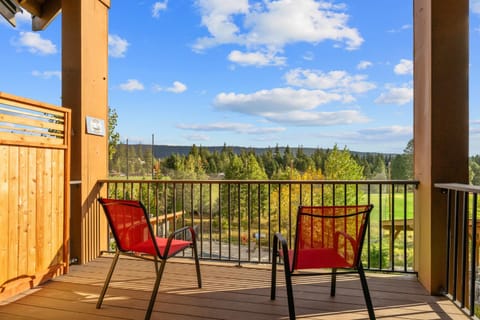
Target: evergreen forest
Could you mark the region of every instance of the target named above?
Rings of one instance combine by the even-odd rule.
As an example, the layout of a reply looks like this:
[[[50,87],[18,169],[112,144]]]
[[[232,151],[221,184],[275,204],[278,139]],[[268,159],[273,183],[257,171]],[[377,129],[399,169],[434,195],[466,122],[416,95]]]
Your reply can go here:
[[[387,154],[349,151],[347,147],[339,148],[336,144],[330,148],[310,148],[283,146],[277,145],[271,148],[244,148],[225,145],[214,147],[205,147],[194,145],[190,147],[180,146],[168,146],[168,152],[157,152],[160,146],[141,144],[130,144],[120,142],[120,136],[115,130],[118,117],[115,109],[109,108],[109,172],[111,177],[166,179],[198,179],[262,180],[413,180],[413,139],[408,142],[404,149],[402,154]],[[474,185],[480,185],[480,154],[469,158],[470,183]]]
[[[402,180],[413,179],[412,168],[412,143],[410,141],[403,154],[359,153],[349,151],[346,147],[342,149],[335,145],[330,149],[310,149],[306,150],[302,147],[292,148],[288,146],[260,149],[236,148],[225,145],[220,148],[212,148],[192,145],[187,154],[173,153],[162,158],[157,158],[154,151],[156,146],[138,144],[132,145],[121,143],[111,150],[109,168],[111,176],[162,179],[166,178],[175,179],[216,179],[239,180],[363,180],[383,180],[387,179]]]

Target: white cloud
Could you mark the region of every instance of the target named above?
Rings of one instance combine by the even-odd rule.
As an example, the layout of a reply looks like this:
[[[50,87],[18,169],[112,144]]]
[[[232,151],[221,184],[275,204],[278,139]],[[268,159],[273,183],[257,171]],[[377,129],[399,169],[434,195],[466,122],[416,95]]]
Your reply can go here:
[[[125,83],[119,85],[120,89],[124,91],[131,91],[129,92],[135,91],[139,91],[144,90],[144,87],[142,83],[135,79],[130,79]]]
[[[413,100],[413,88],[409,85],[405,85],[407,86],[399,87],[387,86],[387,92],[382,93],[374,102],[378,104],[390,104],[401,105],[409,103]]]
[[[361,94],[377,87],[374,83],[367,81],[367,76],[363,75],[350,75],[348,72],[339,70],[333,71],[326,73],[319,70],[302,69],[296,68],[286,73],[285,77],[287,84],[310,89],[328,90],[329,92],[341,94],[343,102],[349,102],[356,101],[352,94]]]
[[[248,0],[228,1],[216,0],[197,0],[196,2],[202,14],[202,25],[208,29],[209,36],[197,39],[193,47],[195,51],[202,51],[214,46],[225,44],[236,44],[251,48],[261,48],[269,51],[280,52],[286,44],[305,42],[316,44],[328,40],[332,40],[350,50],[357,49],[362,44],[363,40],[357,29],[349,27],[347,23],[349,16],[344,13],[345,6],[332,4],[324,1],[312,0],[267,0],[253,4],[249,6]]]
[[[399,63],[396,66],[395,64],[394,70],[395,74],[402,75],[413,75],[413,61],[411,60],[405,59],[401,59]]]
[[[32,16],[27,10],[23,10],[23,11],[18,13],[15,15],[15,19],[17,23],[17,27],[18,26],[21,24],[25,24],[32,23]]]
[[[389,144],[387,145],[391,147],[395,144],[401,143],[403,147],[409,139],[413,137],[413,128],[410,126],[404,126],[394,125],[394,126],[363,129],[356,131],[345,131],[339,132],[317,133],[317,137],[327,138],[330,140],[341,140],[350,145],[355,144],[360,144],[365,145],[366,142],[375,142],[375,146],[381,143]]]
[[[40,33],[28,32],[20,32],[20,37],[17,44],[18,46],[27,48],[29,52],[36,54],[44,55],[53,54],[57,53],[57,49],[55,44],[53,44],[50,40],[41,38]]]
[[[210,140],[210,137],[204,134],[189,134],[189,135],[182,136],[189,141],[206,141]]]
[[[173,86],[166,89],[166,91],[174,93],[181,93],[187,90],[187,86],[184,84],[178,81],[174,81]]]
[[[213,17],[222,16],[229,16],[233,14],[247,13],[249,8],[248,0],[224,1],[226,0],[196,0],[197,5],[201,11],[203,16],[209,16]]]
[[[357,131],[364,139],[369,140],[386,140],[392,138],[407,138],[413,136],[413,128],[410,126],[401,126],[395,125],[397,126],[384,127],[370,128]]]
[[[109,53],[108,51],[109,56],[117,58],[125,57],[125,52],[126,52],[129,45],[128,40],[124,39],[117,35],[110,35],[109,33],[108,38],[108,47]]]
[[[215,122],[217,123],[203,124],[205,125],[193,124],[180,124],[175,127],[181,129],[199,131],[218,131],[233,132],[243,134],[265,134],[276,133],[280,132],[285,131],[285,128],[279,127],[255,127],[254,125],[245,123],[221,122]]]
[[[314,90],[283,88],[277,88],[269,90],[262,90],[249,94],[221,93],[215,98],[214,105],[218,110],[223,110],[261,117],[268,121],[291,125],[304,126],[344,124],[359,123],[368,121],[368,118],[362,115],[356,110],[344,110],[332,112],[319,112],[314,109],[324,104],[342,100],[342,95],[334,93],[328,93],[322,90]]]
[[[243,53],[237,50],[232,50],[227,58],[232,62],[245,66],[251,65],[258,66],[281,65],[285,65],[286,57],[279,57],[275,55],[275,53],[250,52]]]
[[[373,64],[373,63],[369,61],[363,60],[364,61],[360,61],[357,66],[357,69],[362,70],[364,70],[372,66]]]
[[[234,43],[241,42],[238,35],[239,29],[233,20],[233,16],[240,14],[244,14],[248,13],[248,0],[229,1],[217,0],[197,0],[196,3],[200,9],[202,16],[202,23],[208,30],[211,36],[198,39],[193,49],[200,51],[219,44]]]
[[[347,26],[348,16],[344,13],[335,11],[343,11],[343,7],[337,7],[323,1],[307,0],[281,0],[275,1],[267,0],[263,10],[253,10],[246,18],[246,25],[251,27],[252,31],[246,36],[249,43],[254,43],[264,44],[281,48],[288,43],[303,42],[317,43],[327,40],[332,40],[344,44],[348,50],[356,49],[362,44],[363,40],[356,29]],[[282,28],[278,27],[280,24]]]
[[[342,111],[326,112],[319,112],[293,111],[280,114],[271,114],[267,116],[268,120],[285,124],[297,126],[327,126],[340,125],[364,123],[369,122],[369,118],[363,115],[357,110],[340,110]]]
[[[166,10],[167,8],[168,0],[163,1],[165,2],[155,2],[152,9],[152,16],[156,18],[157,18],[160,16],[160,12]]]
[[[184,84],[178,81],[174,81],[171,87],[166,87],[166,88],[156,85],[154,87],[154,91],[164,91],[169,92],[176,93],[176,94],[185,92],[187,90],[187,86]]]
[[[391,33],[396,33],[406,30],[412,29],[413,26],[410,24],[406,24],[404,25],[403,25],[399,28],[397,29],[393,29],[387,31]]]
[[[36,70],[35,70],[31,72],[33,76],[45,79],[58,78],[60,81],[62,76],[62,75],[61,71],[43,71],[43,72]]]
[[[327,93],[321,90],[311,90],[287,88],[277,88],[269,90],[261,90],[251,94],[221,93],[216,96],[214,104],[217,109],[233,111],[245,114],[267,116],[271,114],[289,112],[295,110],[310,110],[329,102],[341,100],[342,96],[334,93]]]

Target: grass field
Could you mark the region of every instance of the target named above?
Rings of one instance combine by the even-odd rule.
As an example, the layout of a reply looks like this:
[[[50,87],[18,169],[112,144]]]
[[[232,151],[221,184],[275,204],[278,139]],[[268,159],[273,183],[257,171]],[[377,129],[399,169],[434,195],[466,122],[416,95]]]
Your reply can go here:
[[[382,220],[390,220],[392,215],[392,210],[394,214],[394,219],[402,219],[406,216],[407,219],[414,219],[414,196],[413,192],[408,192],[405,200],[405,195],[402,191],[402,193],[394,193],[392,197],[391,193],[387,194],[371,193],[370,196],[370,203],[374,205],[374,208],[371,215],[371,220],[375,221],[379,219],[380,211],[382,214]],[[365,201],[367,200],[365,196]]]

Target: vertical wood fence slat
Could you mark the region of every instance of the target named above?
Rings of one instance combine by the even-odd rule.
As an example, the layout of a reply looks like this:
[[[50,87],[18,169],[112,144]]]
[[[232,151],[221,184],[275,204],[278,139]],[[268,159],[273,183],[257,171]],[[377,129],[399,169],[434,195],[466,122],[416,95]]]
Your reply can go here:
[[[8,227],[9,229],[8,220],[8,170],[5,170],[8,163],[9,147],[0,145],[0,163],[4,164],[4,166],[0,166],[0,235],[3,235],[0,244],[0,279],[7,279],[8,275],[8,239],[5,238],[8,233]]]
[[[37,266],[36,261],[36,254],[37,250],[36,243],[36,232],[35,234],[36,226],[36,199],[37,195],[36,192],[37,182],[35,178],[37,174],[36,157],[37,159],[37,150],[34,148],[28,148],[28,162],[29,166],[28,173],[28,223],[27,230],[28,235],[27,248],[28,253],[27,264],[27,274],[34,274]]]
[[[28,253],[28,236],[26,232],[26,229],[29,223],[28,218],[27,200],[28,198],[28,149],[20,147],[19,150],[19,157],[18,161],[19,169],[19,181],[18,204],[19,211],[18,214],[19,222],[18,226],[19,238],[18,271],[18,274],[26,274],[28,267],[28,261],[27,257]]]
[[[9,228],[7,237],[8,237],[8,254],[7,277],[12,278],[18,274],[18,255],[19,251],[18,242],[18,197],[17,199],[18,191],[18,147],[12,147],[9,153],[8,164],[9,170],[8,187],[8,224]]]

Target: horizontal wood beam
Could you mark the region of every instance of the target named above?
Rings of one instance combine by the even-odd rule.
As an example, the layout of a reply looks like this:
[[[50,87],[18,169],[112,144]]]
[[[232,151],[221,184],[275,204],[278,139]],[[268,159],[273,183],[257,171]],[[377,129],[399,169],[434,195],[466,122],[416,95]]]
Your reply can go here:
[[[49,0],[45,1],[33,0],[20,0],[19,4],[32,15],[32,31],[40,31],[45,29],[56,16],[60,13],[61,9],[61,0]]]
[[[34,16],[41,16],[42,14],[42,5],[39,1],[35,0],[20,0],[19,3],[21,6],[23,8],[33,15]]]
[[[32,20],[32,31],[40,31],[45,29],[55,18],[60,12],[62,7],[61,0],[49,0],[44,2],[44,3],[41,7],[41,15],[37,16],[38,15],[33,15]]]

